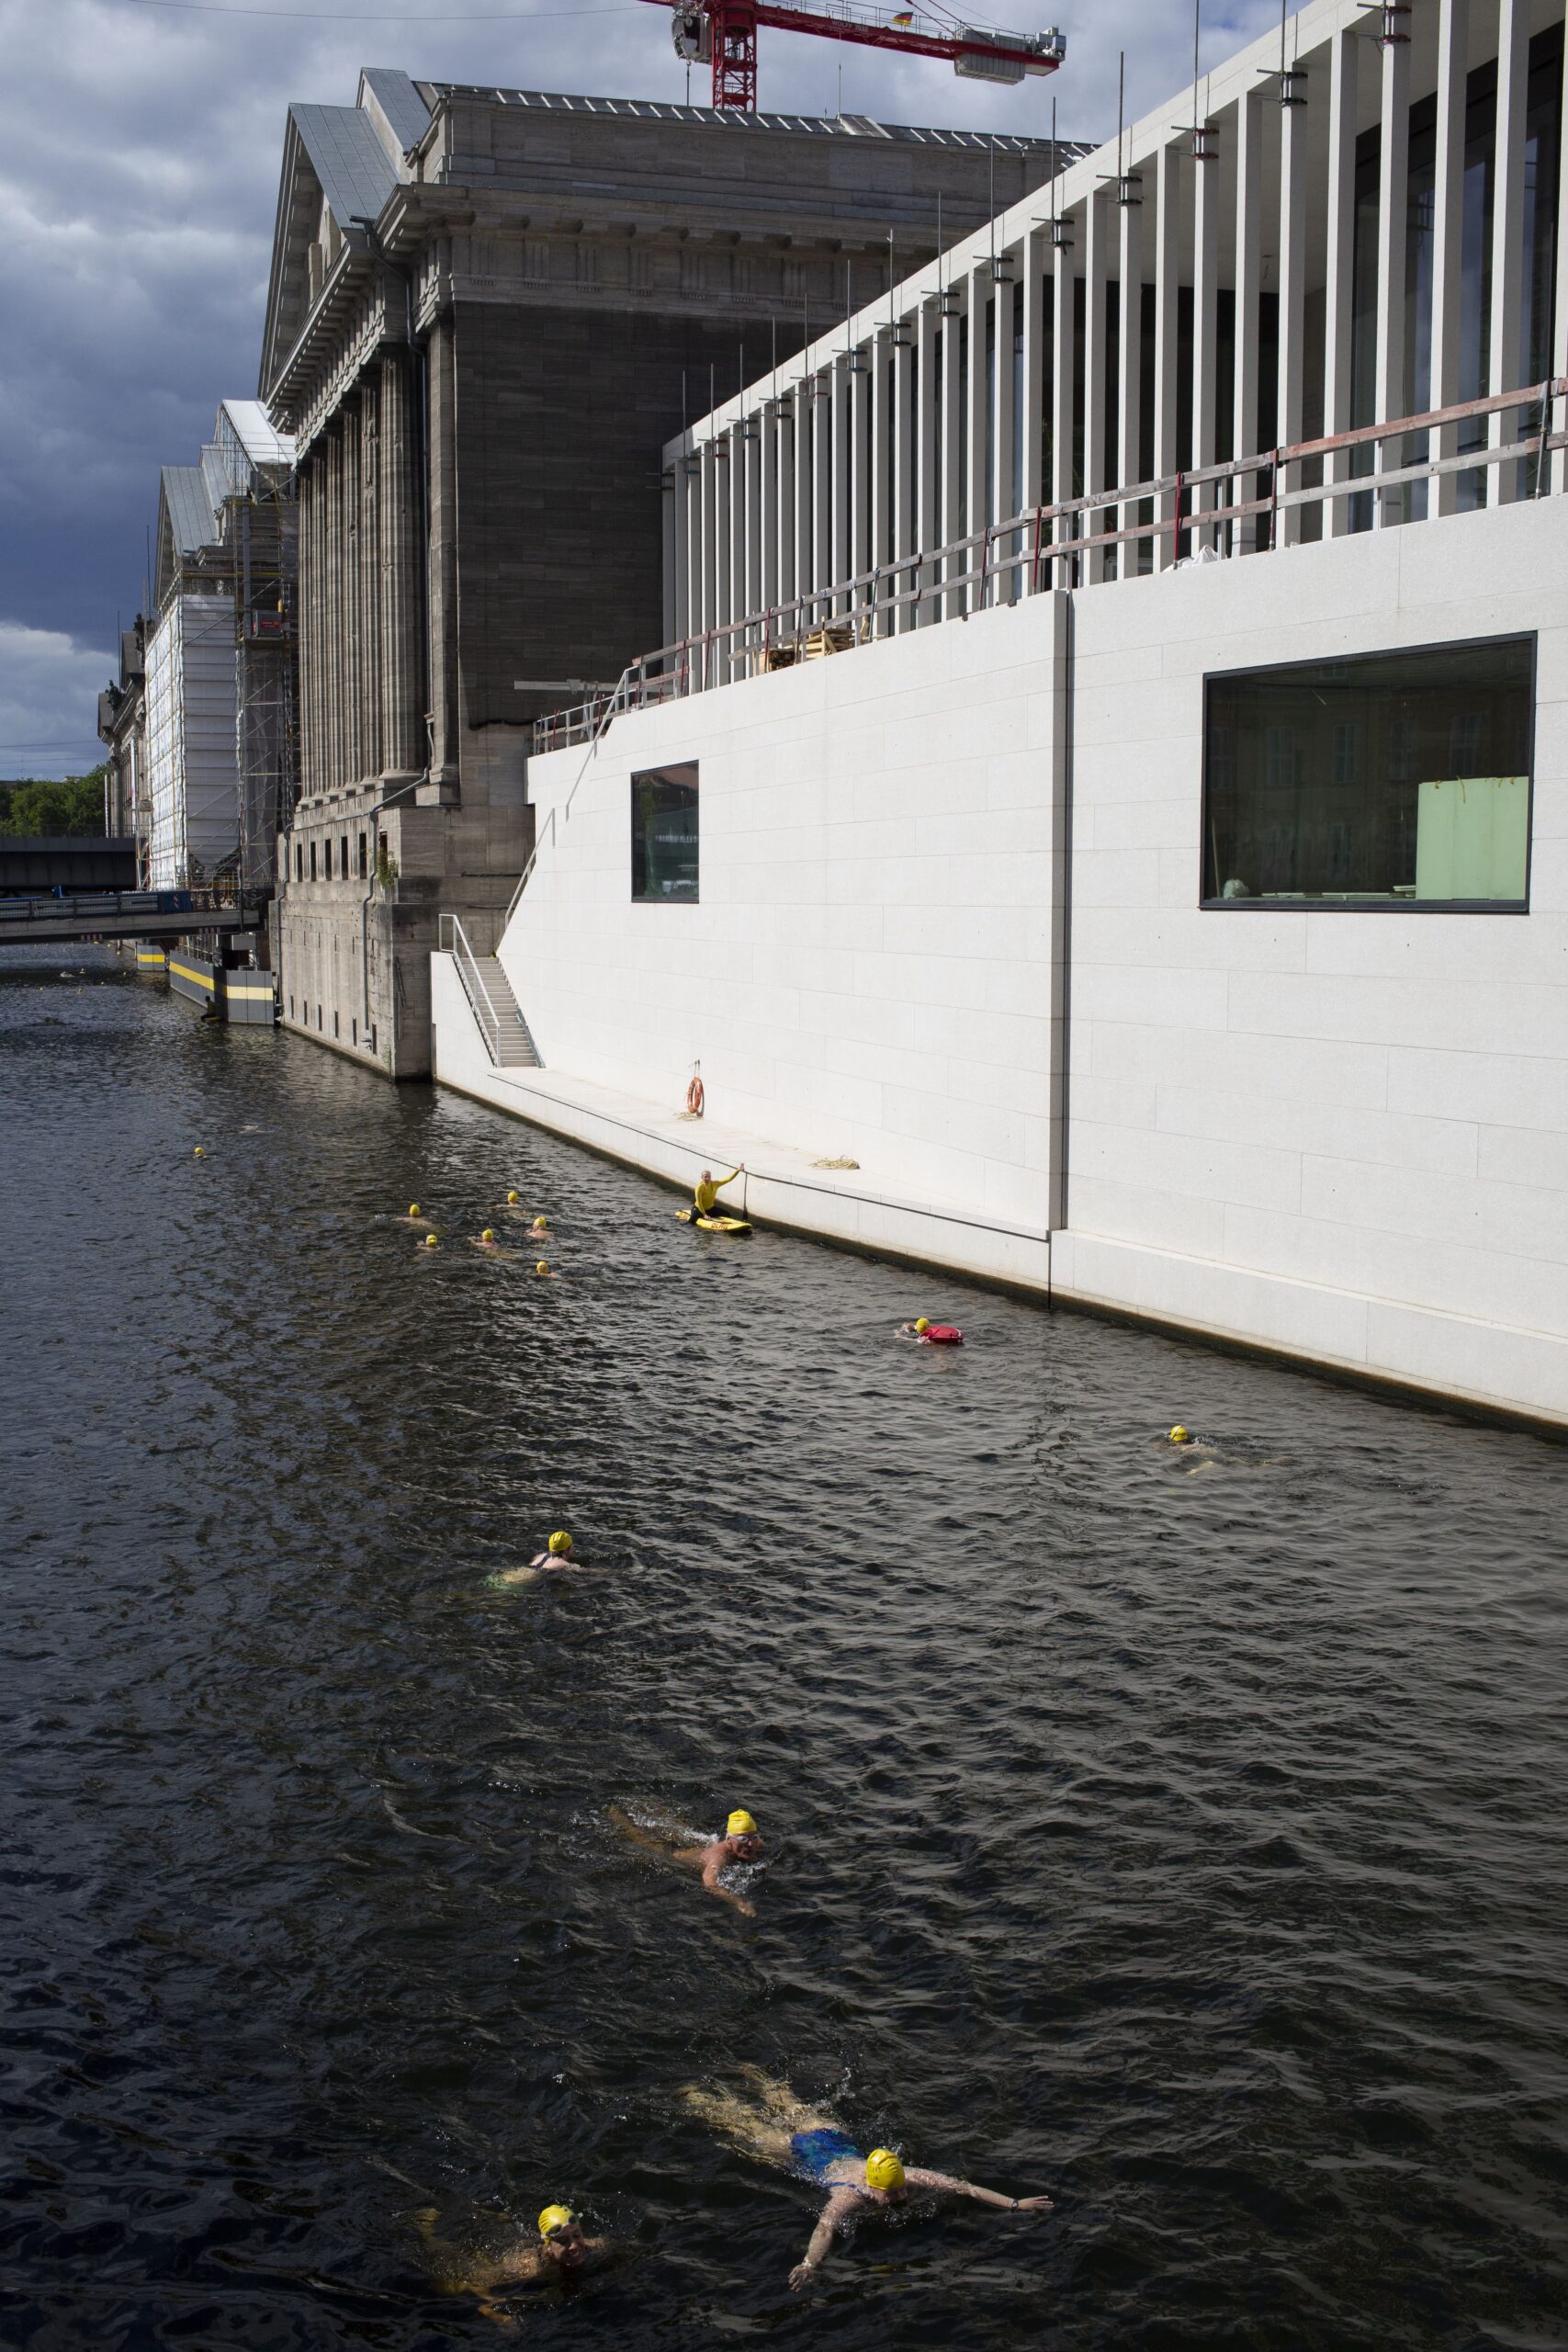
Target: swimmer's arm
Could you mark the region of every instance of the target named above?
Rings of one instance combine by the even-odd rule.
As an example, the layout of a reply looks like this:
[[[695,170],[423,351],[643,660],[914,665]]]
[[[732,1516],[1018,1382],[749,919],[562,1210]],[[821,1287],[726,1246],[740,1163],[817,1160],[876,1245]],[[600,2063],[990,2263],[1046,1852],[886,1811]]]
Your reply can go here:
[[[702,1865],[702,1883],[705,1890],[728,1904],[745,1917],[755,1917],[755,1907],[743,1896],[719,1883],[719,1873],[724,1865],[725,1857],[715,1849]]]
[[[814,2229],[804,2259],[790,2273],[788,2284],[797,2291],[808,2285],[830,2250],[840,2223],[853,2201],[852,2198],[835,2194],[824,2208]]]
[[[607,1817],[628,1839],[663,1856],[669,1856],[671,1849],[669,1841],[637,1824],[620,1808],[612,1804],[606,1808]]]
[[[996,2210],[1006,2211],[1051,2210],[1052,2200],[1047,2197],[1015,2199],[953,2177],[916,2167],[906,2167],[906,2179],[911,2185],[966,2197]]]

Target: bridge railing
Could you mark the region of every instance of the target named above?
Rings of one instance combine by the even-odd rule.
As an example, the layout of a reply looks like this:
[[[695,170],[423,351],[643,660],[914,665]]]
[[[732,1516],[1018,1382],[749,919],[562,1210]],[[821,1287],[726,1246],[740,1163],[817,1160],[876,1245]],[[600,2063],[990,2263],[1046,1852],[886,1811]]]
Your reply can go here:
[[[32,923],[55,926],[67,920],[89,928],[96,920],[132,920],[139,917],[188,916],[193,930],[218,917],[231,917],[240,922],[262,920],[265,901],[222,890],[188,888],[138,891],[0,894],[0,925]]]

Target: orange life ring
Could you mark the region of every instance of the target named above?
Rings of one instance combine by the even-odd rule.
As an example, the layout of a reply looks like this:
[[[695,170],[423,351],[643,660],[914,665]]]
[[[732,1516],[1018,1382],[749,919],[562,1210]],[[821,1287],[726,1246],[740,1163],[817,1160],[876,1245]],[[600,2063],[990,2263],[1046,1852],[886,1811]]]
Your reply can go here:
[[[703,1083],[699,1076],[694,1075],[686,1092],[686,1109],[691,1115],[699,1117],[703,1115],[705,1098]]]

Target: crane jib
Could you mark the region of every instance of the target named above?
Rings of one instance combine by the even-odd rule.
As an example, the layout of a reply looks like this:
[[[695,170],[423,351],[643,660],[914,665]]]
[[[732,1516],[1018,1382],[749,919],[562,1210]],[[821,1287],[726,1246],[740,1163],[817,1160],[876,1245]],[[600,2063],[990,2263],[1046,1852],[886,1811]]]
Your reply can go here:
[[[950,62],[960,75],[1008,83],[1055,71],[1065,56],[1066,37],[1055,28],[1033,35],[961,23],[944,13],[868,5],[864,0],[676,0],[671,10],[672,39],[677,54],[689,63],[712,64],[715,107],[757,110],[757,32],[761,28],[807,33],[850,43]],[[649,0],[649,5],[670,6],[671,0]]]

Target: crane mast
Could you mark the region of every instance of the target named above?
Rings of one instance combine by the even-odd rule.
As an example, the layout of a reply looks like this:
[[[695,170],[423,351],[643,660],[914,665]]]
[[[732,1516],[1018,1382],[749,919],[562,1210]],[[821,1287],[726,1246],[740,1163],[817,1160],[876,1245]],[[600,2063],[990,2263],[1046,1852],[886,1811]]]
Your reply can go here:
[[[1065,55],[1066,37],[1055,28],[1032,35],[964,24],[942,10],[873,5],[873,0],[676,0],[671,10],[672,40],[677,54],[689,63],[711,63],[715,108],[756,111],[758,105],[757,36],[761,28],[807,33],[848,43],[950,62],[959,75],[1009,84],[1055,71]],[[671,7],[671,0],[649,0],[649,4]]]

